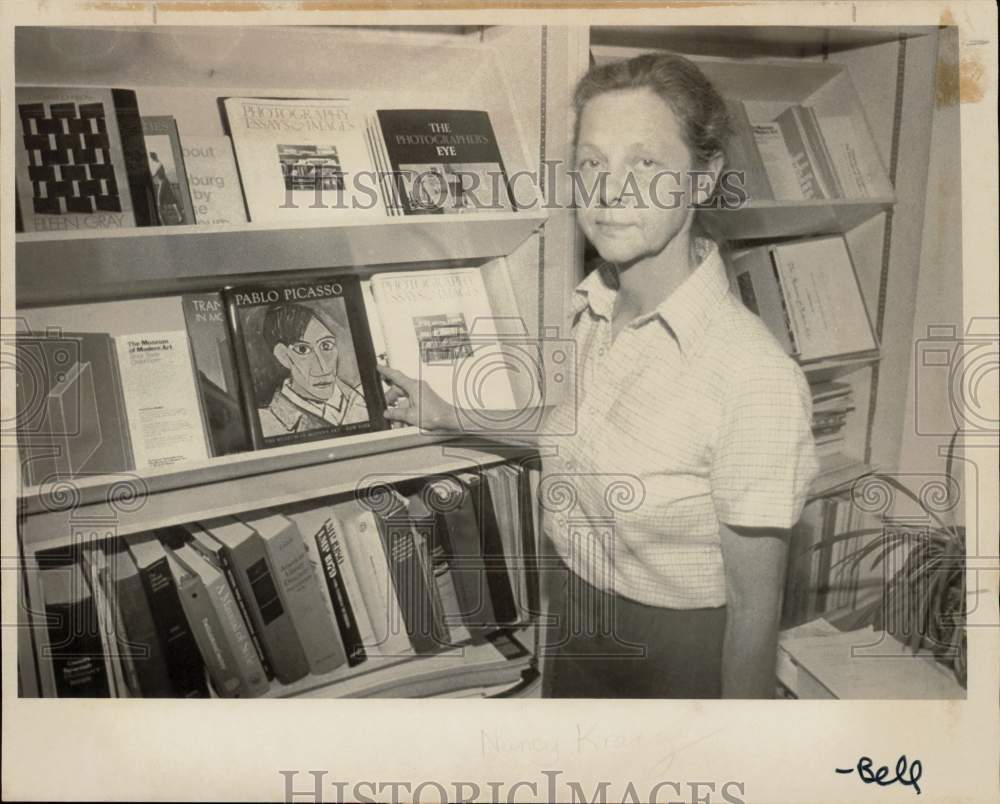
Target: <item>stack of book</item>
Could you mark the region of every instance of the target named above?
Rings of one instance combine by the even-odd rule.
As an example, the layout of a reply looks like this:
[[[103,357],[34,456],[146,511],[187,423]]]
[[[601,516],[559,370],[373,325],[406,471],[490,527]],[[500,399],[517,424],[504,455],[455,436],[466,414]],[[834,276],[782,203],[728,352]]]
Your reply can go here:
[[[368,217],[517,210],[499,147],[486,111],[453,109],[368,109],[364,98],[219,97],[221,137],[181,133],[172,115],[147,115],[140,109],[135,90],[114,88],[18,86],[16,92],[19,132],[16,168],[17,232],[59,232],[153,226],[309,221],[335,223],[346,215]]]
[[[728,155],[732,169],[744,172],[744,185],[752,199],[791,201],[834,199],[863,199],[875,196],[879,185],[870,156],[866,153],[854,119],[849,115],[819,115],[811,105],[792,104],[772,120],[751,120],[742,101],[729,98],[727,104],[734,131]]]
[[[82,546],[74,556],[39,554],[38,586],[45,618],[37,654],[42,695],[98,697],[259,697],[320,688],[336,695],[424,695],[520,682],[531,656],[512,634],[537,612],[537,591],[530,562],[534,554],[534,518],[526,503],[530,496],[528,470],[517,464],[502,465],[383,488],[365,498],[317,501],[207,520]],[[411,666],[416,657],[434,657],[427,665]],[[409,669],[382,670],[410,661]]]
[[[811,384],[813,406],[812,431],[815,438],[817,455],[825,466],[832,466],[836,462],[829,460],[842,452],[844,444],[844,429],[849,413],[854,410],[852,387],[847,383],[831,381]]]
[[[504,346],[481,272],[476,266],[377,274],[363,282],[349,274],[291,275],[280,283],[230,287],[214,292],[22,310],[25,331],[18,334],[18,434],[26,484],[39,485],[54,479],[174,467],[232,453],[387,430],[383,384],[375,367],[380,360],[428,383],[441,397],[465,409],[514,409],[516,405]],[[471,373],[487,377],[471,385],[462,379]],[[484,371],[491,364],[503,370]]]

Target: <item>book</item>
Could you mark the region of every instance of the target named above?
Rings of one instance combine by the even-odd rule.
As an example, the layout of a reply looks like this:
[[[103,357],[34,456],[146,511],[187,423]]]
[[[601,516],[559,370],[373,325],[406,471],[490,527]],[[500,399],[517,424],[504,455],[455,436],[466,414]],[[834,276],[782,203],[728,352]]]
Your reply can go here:
[[[487,112],[478,110],[438,109],[382,109],[375,112],[380,135],[378,142],[384,144],[386,158],[395,180],[396,196],[404,213],[410,215],[516,210],[500,150]]]
[[[195,223],[195,217],[180,139],[176,122],[172,116],[143,116],[141,119],[155,201],[155,210],[158,224],[162,226],[175,225],[191,225]]]
[[[780,280],[782,293],[794,333],[798,359],[804,363],[841,355],[871,353],[877,350],[878,346],[855,272],[851,256],[843,235],[790,242],[772,246],[771,253]]]
[[[805,114],[802,106],[790,105],[773,121],[781,131],[793,165],[804,199],[821,199],[834,197],[832,189],[827,182],[827,176],[820,164],[820,156],[814,147],[805,126]]]
[[[196,223],[200,225],[219,225],[245,223],[248,218],[230,138],[225,136],[210,137],[185,135],[181,142],[182,154],[187,176]]]
[[[207,591],[198,576],[178,561],[173,549],[166,552],[168,566],[174,579],[184,613],[212,685],[213,692],[220,697],[235,697],[240,686],[240,680],[235,671],[235,662],[228,644],[224,641],[218,616],[211,606]]]
[[[223,695],[230,694],[236,697],[255,697],[268,691],[268,680],[231,587],[222,570],[203,557],[191,543],[184,543],[172,550],[174,558],[187,572],[196,577],[205,591],[208,607],[202,606],[205,642],[201,644],[203,655],[207,648],[220,657],[221,671],[214,687]],[[218,637],[212,641],[213,631]]]
[[[405,498],[394,490],[390,493],[393,498],[393,508],[375,514],[378,530],[405,628],[414,651],[419,654],[433,653],[447,643],[440,600],[430,568],[430,561],[426,546],[425,529],[410,517]]]
[[[104,580],[107,573],[106,557],[102,548],[98,545],[87,545],[81,551],[81,567],[89,584],[96,612],[106,674],[110,682],[111,697],[127,698],[131,696],[131,689],[126,677],[126,672],[119,646],[118,630],[119,616],[108,595]]]
[[[753,138],[775,200],[784,201],[795,201],[809,198],[800,182],[800,177],[793,160],[781,126],[772,122],[753,122],[752,127]]]
[[[17,110],[16,184],[23,227],[26,232],[71,232],[156,225],[152,186],[136,96],[132,90],[107,88],[18,86],[14,91]]]
[[[375,357],[358,280],[352,276],[336,275],[280,284],[257,285],[226,289],[225,297],[232,326],[245,413],[254,449],[375,431],[385,429],[383,388],[375,367]]]
[[[53,330],[82,333],[98,331],[113,341],[118,375],[97,390],[100,395],[110,394],[113,386],[123,399],[133,465],[126,468],[159,468],[208,459],[210,450],[206,424],[195,372],[195,359],[192,351],[182,295],[153,298],[23,309],[19,312],[33,336]]]
[[[753,129],[743,102],[737,99],[725,98],[725,103],[732,127],[732,133],[727,143],[726,154],[726,172],[736,172],[742,176],[742,187],[746,191],[749,202],[774,199],[774,194],[762,159],[755,142]]]
[[[174,690],[167,663],[157,631],[152,612],[137,565],[126,548],[119,547],[108,553],[109,572],[107,579],[109,598],[116,603],[119,614],[119,649],[122,654],[128,676],[133,679],[130,684],[133,694],[138,697],[157,698],[173,697]]]
[[[251,514],[241,514],[239,518],[261,537],[280,597],[288,613],[311,672],[318,675],[330,672],[346,663],[346,654],[336,624],[330,604],[325,605],[316,568],[311,560],[302,535],[292,520],[278,513],[265,511]]]
[[[148,532],[129,537],[127,547],[137,567],[150,607],[175,694],[180,697],[209,697],[203,661],[183,608],[175,580],[168,563],[166,551],[153,533]]]
[[[504,321],[494,315],[482,275],[476,267],[376,274],[371,277],[371,290],[379,312],[389,365],[414,378],[426,381],[434,392],[450,404],[467,410],[516,409],[510,377],[511,365],[503,347]]]
[[[220,293],[185,294],[181,299],[192,356],[200,394],[204,421],[212,455],[217,456],[250,450],[251,444],[241,400],[234,352],[223,299]]]
[[[401,609],[391,577],[376,517],[372,510],[353,500],[338,509],[344,525],[346,543],[351,563],[355,571],[362,598],[373,629],[374,645],[378,647],[380,655],[387,657],[409,656],[414,654]]]
[[[874,353],[878,347],[845,240],[839,235],[759,247],[734,255],[732,262],[736,289],[747,308],[758,315],[785,351],[803,364],[840,356]]]
[[[48,634],[48,651],[42,651],[41,661],[50,663],[58,697],[110,697],[112,681],[107,669],[94,598],[78,562],[39,570],[39,579]]]
[[[237,588],[245,604],[269,666],[277,679],[284,684],[295,682],[309,673],[309,664],[287,608],[279,592],[279,586],[271,567],[263,539],[253,528],[236,518],[227,516],[197,523],[224,547],[220,553],[227,565],[226,569],[235,579]]]
[[[282,513],[294,522],[303,538],[315,566],[322,579],[333,616],[336,621],[349,666],[354,666],[364,661],[366,657],[364,641],[371,634],[363,634],[355,604],[361,604],[360,591],[356,592],[353,601],[345,579],[343,565],[346,560],[342,543],[343,526],[329,504],[324,501],[312,501],[283,507]]]
[[[826,144],[829,157],[841,185],[843,198],[862,199],[875,195],[878,180],[872,161],[866,157],[866,151],[859,136],[853,118],[847,115],[831,115],[818,118],[818,125]]]
[[[227,97],[220,99],[227,130],[231,137],[250,220],[255,222],[324,221],[332,223],[349,218],[383,216],[385,211],[379,200],[377,181],[366,144],[364,119],[349,98],[275,98]]]
[[[113,341],[106,333],[80,333],[44,329],[40,332],[18,333],[15,344],[18,366],[16,388],[18,404],[17,430],[23,476],[28,484],[38,485],[52,478],[123,472],[134,466],[123,394],[118,376],[118,360]]]

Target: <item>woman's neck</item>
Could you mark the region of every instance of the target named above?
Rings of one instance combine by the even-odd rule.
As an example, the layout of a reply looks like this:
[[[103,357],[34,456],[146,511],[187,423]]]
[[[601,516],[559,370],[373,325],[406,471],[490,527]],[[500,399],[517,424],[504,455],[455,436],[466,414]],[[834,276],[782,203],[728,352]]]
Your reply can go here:
[[[629,320],[652,312],[678,288],[697,266],[692,246],[692,236],[688,229],[674,237],[664,250],[654,256],[638,261],[623,268],[618,267],[617,274],[619,286],[616,301],[616,317],[619,313]]]

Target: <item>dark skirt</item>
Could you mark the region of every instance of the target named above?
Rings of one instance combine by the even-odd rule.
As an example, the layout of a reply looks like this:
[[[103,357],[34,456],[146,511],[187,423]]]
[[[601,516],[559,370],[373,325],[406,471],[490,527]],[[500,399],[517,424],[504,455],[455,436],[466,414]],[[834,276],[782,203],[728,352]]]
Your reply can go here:
[[[547,618],[543,618],[542,697],[567,698],[676,698],[699,699],[721,697],[721,659],[727,608],[673,609],[651,606],[598,590],[565,567],[543,573],[548,597]]]

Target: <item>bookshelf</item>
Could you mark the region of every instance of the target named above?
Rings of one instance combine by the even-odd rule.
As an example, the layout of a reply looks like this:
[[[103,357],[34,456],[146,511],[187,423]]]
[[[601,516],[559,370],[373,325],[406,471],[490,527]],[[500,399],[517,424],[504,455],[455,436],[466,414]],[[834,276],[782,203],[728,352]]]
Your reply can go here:
[[[653,51],[679,53],[697,62],[724,98],[742,101],[750,122],[772,120],[791,104],[813,106],[817,114],[849,116],[874,183],[865,198],[786,201],[758,198],[736,210],[707,210],[707,222],[732,250],[816,235],[841,234],[846,240],[879,346],[877,354],[837,357],[803,366],[810,383],[838,381],[850,385],[855,410],[848,416],[842,453],[828,459],[809,492],[815,502],[849,490],[857,480],[877,471],[895,471],[899,466],[909,378],[913,370],[912,342],[915,289],[920,268],[931,122],[934,112],[938,33],[935,29],[774,27],[766,29],[736,26],[700,27],[593,26],[577,51],[577,74],[583,74],[590,62],[602,63]]]
[[[548,84],[566,68],[566,41],[539,27],[374,29],[261,27],[157,28],[19,28],[15,45],[15,81],[19,85],[128,87],[135,90],[142,115],[173,115],[183,136],[219,136],[224,133],[217,98],[232,95],[299,97],[363,95],[371,107],[482,109],[488,113],[509,174],[535,174],[545,159],[560,159],[569,141],[562,123],[552,120],[548,110],[564,105],[569,87]],[[366,278],[377,272],[478,266],[496,315],[518,321],[522,341],[562,335],[566,271],[543,270],[547,263],[568,265],[573,221],[565,214],[548,217],[535,182],[522,179],[515,188],[519,211],[363,220],[348,214],[334,223],[206,225],[16,236],[16,287],[18,311],[50,305],[137,298],[218,288],[244,280],[276,279],[288,274],[333,269]],[[151,529],[306,500],[349,496],[368,485],[484,467],[529,456],[531,452],[467,438],[455,447],[445,438],[407,428],[225,456],[168,469],[88,477],[22,488],[19,495],[19,541],[28,568],[42,555],[71,546],[82,534],[120,540]],[[346,680],[396,666],[389,661],[272,690],[272,697],[357,694],[366,684]],[[38,574],[28,570],[22,592],[35,651],[24,665],[28,676],[43,638],[37,618],[27,614],[41,597]],[[337,53],[337,58],[274,58],[274,53]],[[523,58],[515,71],[505,62],[504,53],[515,49]],[[532,652],[535,638],[530,624],[517,632]],[[419,657],[405,662],[416,677],[425,658]],[[515,387],[515,397],[532,393]]]

